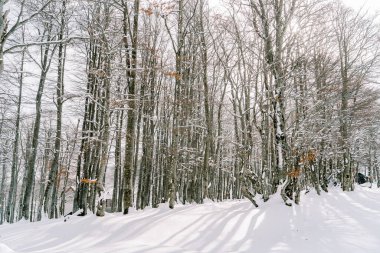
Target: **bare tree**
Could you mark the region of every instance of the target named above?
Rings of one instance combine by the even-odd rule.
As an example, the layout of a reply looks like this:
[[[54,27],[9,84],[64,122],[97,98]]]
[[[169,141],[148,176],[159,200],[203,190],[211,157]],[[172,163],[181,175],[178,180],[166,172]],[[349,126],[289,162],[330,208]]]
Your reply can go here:
[[[15,23],[9,27],[9,22],[8,18],[9,10],[4,12],[4,8],[8,0],[1,0],[0,3],[0,75],[4,68],[3,58],[4,50],[4,46],[10,36],[14,34],[18,29],[38,15],[46,9],[50,4],[52,0],[47,1],[35,12],[28,17],[24,17],[24,10],[26,6],[27,2],[26,0],[22,0],[20,4],[20,10]]]

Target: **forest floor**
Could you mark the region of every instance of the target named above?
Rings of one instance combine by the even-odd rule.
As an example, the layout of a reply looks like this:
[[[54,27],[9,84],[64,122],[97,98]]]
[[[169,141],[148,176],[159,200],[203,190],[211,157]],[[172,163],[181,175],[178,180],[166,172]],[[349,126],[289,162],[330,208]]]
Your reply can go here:
[[[322,193],[320,197],[312,190],[302,196],[300,206],[286,207],[277,195],[265,203],[259,202],[259,208],[254,208],[251,203],[245,200],[219,203],[208,202],[202,205],[179,205],[172,211],[165,206],[155,209],[150,208],[142,211],[134,211],[126,216],[119,214],[107,214],[102,218],[91,216],[83,217],[73,216],[65,222],[63,218],[58,220],[46,220],[36,223],[21,222],[11,225],[7,224],[0,226],[0,253],[7,253],[111,253],[137,253],[150,252],[159,253],[208,252],[221,253],[225,252],[274,253],[286,252],[297,253],[340,253],[380,253],[380,190],[357,186],[355,192],[344,193],[339,189],[330,189],[329,193]]]

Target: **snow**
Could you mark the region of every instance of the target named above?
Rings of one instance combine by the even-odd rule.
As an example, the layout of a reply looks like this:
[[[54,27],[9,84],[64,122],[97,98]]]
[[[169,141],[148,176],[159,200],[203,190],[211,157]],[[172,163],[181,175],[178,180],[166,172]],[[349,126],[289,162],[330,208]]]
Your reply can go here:
[[[250,202],[245,200],[219,203],[208,201],[202,205],[179,205],[172,211],[166,205],[156,209],[151,208],[141,211],[134,211],[126,216],[119,214],[108,214],[102,218],[91,216],[83,217],[73,216],[65,222],[61,219],[57,220],[44,220],[38,223],[29,223],[25,221],[15,224],[7,224],[0,226],[0,253],[7,253],[99,253],[124,252],[133,253],[152,252],[156,253],[209,252],[239,252],[278,253],[282,252],[301,253],[325,253],[334,252],[357,253],[380,253],[380,190],[357,186],[355,192],[343,192],[339,189],[330,189],[330,193],[323,193],[319,197],[314,191],[302,196],[300,205],[286,206],[279,196],[273,196],[266,204],[259,201],[260,207],[255,209]]]
[[[13,253],[15,252],[6,245],[1,243],[0,244],[0,252],[3,253]]]

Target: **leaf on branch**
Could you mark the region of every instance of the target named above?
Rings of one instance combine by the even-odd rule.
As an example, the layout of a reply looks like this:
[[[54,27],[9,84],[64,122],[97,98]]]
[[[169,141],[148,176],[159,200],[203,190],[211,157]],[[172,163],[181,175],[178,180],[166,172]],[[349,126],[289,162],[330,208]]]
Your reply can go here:
[[[301,174],[301,169],[297,168],[299,169],[294,169],[287,173],[288,176],[293,179],[298,178]]]
[[[173,71],[175,72],[165,72],[164,74],[169,77],[175,78],[177,80],[181,80],[181,76],[180,73]]]
[[[153,10],[152,7],[147,7],[149,8],[141,8],[141,11],[147,15],[150,16],[153,14]]]
[[[82,184],[83,183],[94,184],[97,182],[97,179],[89,179],[83,178],[80,180]]]

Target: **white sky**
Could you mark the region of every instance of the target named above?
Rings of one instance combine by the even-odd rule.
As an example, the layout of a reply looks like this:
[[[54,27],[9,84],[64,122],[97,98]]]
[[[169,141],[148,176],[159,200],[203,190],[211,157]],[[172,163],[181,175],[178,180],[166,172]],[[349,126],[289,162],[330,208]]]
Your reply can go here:
[[[357,10],[363,7],[365,11],[367,10],[371,12],[380,12],[380,0],[341,0],[348,5]]]
[[[358,10],[363,7],[364,12],[365,11],[367,10],[373,14],[376,12],[380,12],[380,0],[341,0],[341,1],[355,9]],[[211,7],[217,6],[221,0],[209,0],[209,3]]]

